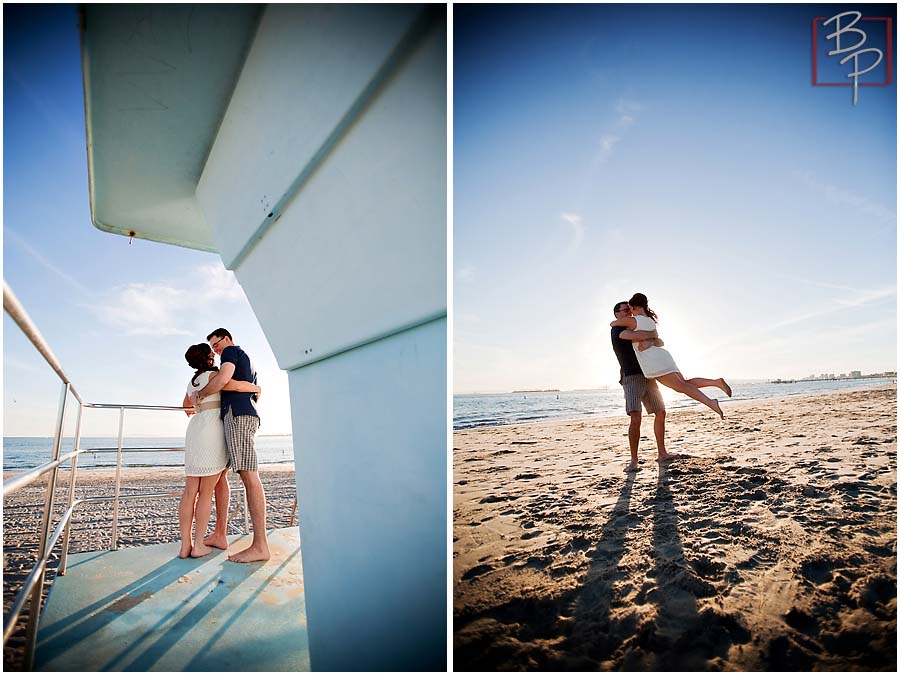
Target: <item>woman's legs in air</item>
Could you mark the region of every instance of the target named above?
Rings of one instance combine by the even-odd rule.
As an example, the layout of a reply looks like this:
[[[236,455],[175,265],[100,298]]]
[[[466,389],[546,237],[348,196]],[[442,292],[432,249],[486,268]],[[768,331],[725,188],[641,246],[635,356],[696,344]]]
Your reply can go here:
[[[718,414],[724,419],[724,415],[716,399],[712,399],[707,396],[695,385],[684,379],[680,372],[676,372],[656,377],[657,381],[678,392],[686,395],[704,404]]]

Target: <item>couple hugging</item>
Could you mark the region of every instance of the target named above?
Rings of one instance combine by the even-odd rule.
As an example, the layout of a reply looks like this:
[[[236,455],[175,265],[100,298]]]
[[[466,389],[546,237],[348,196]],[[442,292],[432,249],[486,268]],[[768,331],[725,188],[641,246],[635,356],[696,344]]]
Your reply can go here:
[[[641,402],[649,413],[654,415],[654,431],[657,441],[659,462],[665,462],[679,457],[665,450],[665,406],[656,381],[709,407],[724,419],[724,415],[717,400],[708,398],[699,387],[716,387],[731,397],[732,389],[724,379],[692,378],[688,380],[683,377],[670,353],[663,348],[663,341],[659,339],[656,330],[657,315],[649,308],[645,294],[635,293],[630,300],[616,303],[614,307],[615,320],[611,324],[612,345],[620,365],[620,383],[623,387],[626,401],[626,412],[631,419],[628,435],[631,460],[625,471],[639,470],[637,452],[641,426]]]
[[[253,530],[253,538],[250,547],[228,557],[229,561],[242,563],[268,560],[270,556],[266,534],[266,503],[264,490],[258,475],[255,436],[260,422],[255,404],[262,389],[256,385],[256,373],[248,356],[239,346],[234,345],[231,334],[225,328],[218,328],[207,336],[207,343],[192,345],[184,355],[188,365],[196,370],[188,385],[183,402],[186,414],[191,418],[185,435],[185,469],[186,483],[179,507],[179,525],[181,537],[180,558],[206,556],[214,548],[227,549],[228,508],[230,491],[226,475],[229,466],[239,474],[246,492]],[[215,496],[217,517],[214,532],[204,539],[211,513],[213,492]],[[220,355],[220,367],[214,366],[215,354]],[[192,539],[192,522],[196,520],[196,536]]]

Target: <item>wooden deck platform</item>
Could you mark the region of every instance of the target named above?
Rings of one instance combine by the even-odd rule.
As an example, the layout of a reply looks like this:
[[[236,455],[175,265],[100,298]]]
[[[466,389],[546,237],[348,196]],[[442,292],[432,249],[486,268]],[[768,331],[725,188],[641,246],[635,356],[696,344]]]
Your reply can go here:
[[[298,528],[273,529],[268,535],[273,558],[264,563],[240,564],[228,562],[224,550],[199,559],[177,559],[177,543],[70,555],[67,574],[54,580],[40,623],[34,669],[46,671],[306,671],[310,670]],[[249,545],[250,536],[231,536],[229,551],[235,552]]]

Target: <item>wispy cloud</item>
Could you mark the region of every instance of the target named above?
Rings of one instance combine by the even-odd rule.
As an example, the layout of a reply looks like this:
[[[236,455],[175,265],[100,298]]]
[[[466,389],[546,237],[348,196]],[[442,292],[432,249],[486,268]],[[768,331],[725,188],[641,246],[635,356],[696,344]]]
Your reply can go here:
[[[7,370],[11,369],[15,369],[28,374],[34,374],[43,376],[50,372],[45,363],[42,368],[39,364],[24,361],[8,353],[4,353],[3,362],[4,366]]]
[[[621,98],[616,103],[615,109],[619,117],[618,124],[623,127],[627,127],[634,123],[637,117],[637,114],[645,109],[644,105],[632,100]]]
[[[892,298],[896,299],[896,286],[891,286],[854,292],[853,297],[841,298],[833,298],[830,304],[820,306],[806,313],[793,315],[786,319],[766,325],[739,335],[730,340],[711,346],[704,354],[712,353],[714,351],[721,352],[724,348],[742,344],[752,344],[755,349],[760,349],[765,343],[766,336],[776,331],[800,324],[806,324],[817,319],[839,312],[847,313],[849,323],[853,317],[859,316],[859,308],[885,301]],[[790,336],[796,339],[802,332]]]
[[[61,108],[58,101],[51,100],[30,83],[27,77],[23,76],[13,64],[8,61],[4,63],[4,72],[20,89],[25,98],[30,102],[33,108],[43,119],[45,123],[44,128],[55,131],[60,141],[65,141],[72,149],[80,154],[84,153],[85,145],[83,129],[79,130],[66,115],[61,113]]]
[[[149,335],[166,336],[191,334],[183,327],[186,320],[194,316],[199,309],[235,302],[245,301],[245,294],[232,273],[219,263],[199,266],[185,279],[178,282],[164,281],[148,283],[134,283],[112,289],[100,303],[91,307],[97,316],[107,324],[125,335]]]
[[[834,205],[850,207],[858,212],[871,218],[880,226],[889,226],[893,229],[896,225],[897,217],[895,211],[881,204],[875,202],[863,196],[835,185],[820,181],[809,172],[795,171],[793,176],[814,192],[818,194]]]
[[[4,229],[5,237],[12,242],[36,262],[47,270],[51,272],[66,283],[70,287],[86,297],[93,297],[94,293],[73,277],[55,265],[17,233],[8,227]]]
[[[614,107],[616,118],[610,127],[601,132],[598,139],[599,149],[597,159],[598,163],[604,163],[612,156],[614,149],[623,138],[628,129],[636,123],[639,113],[645,109],[644,105],[636,101],[622,97],[617,100]]]
[[[472,281],[475,275],[475,270],[474,266],[470,265],[464,265],[457,269],[456,275],[456,279],[463,282],[467,282]]]
[[[579,248],[583,240],[584,236],[585,228],[582,217],[578,214],[569,212],[564,212],[560,214],[562,219],[572,227],[573,237],[570,244],[570,250],[575,250]]]
[[[601,137],[599,142],[600,146],[600,155],[599,160],[604,163],[612,154],[613,150],[617,143],[621,140],[620,136],[613,134],[603,134]]]
[[[179,315],[187,310],[192,303],[191,295],[188,291],[163,284],[155,283],[147,284],[135,283],[114,289],[104,303],[94,308],[98,316],[107,323],[127,335],[154,335],[165,336],[187,334],[189,332],[178,327]]]
[[[896,297],[896,286],[874,289],[856,292],[853,297],[833,299],[833,304],[821,307],[801,315],[795,315],[788,319],[768,326],[769,331],[804,322],[837,312],[857,308]]]
[[[198,291],[205,301],[209,302],[222,301],[240,301],[246,298],[245,294],[232,271],[227,270],[221,263],[202,265],[195,273],[201,277],[200,287]]]

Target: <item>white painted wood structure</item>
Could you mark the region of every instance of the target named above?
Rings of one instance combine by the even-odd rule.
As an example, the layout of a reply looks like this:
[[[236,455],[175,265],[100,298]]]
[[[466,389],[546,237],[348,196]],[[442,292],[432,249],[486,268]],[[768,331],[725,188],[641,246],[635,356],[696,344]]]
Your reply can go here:
[[[446,5],[88,5],[81,12],[91,205],[94,225],[106,231],[219,253],[242,285],[278,361],[289,374],[311,665],[314,670],[444,670],[446,666],[446,496],[446,311]]]

